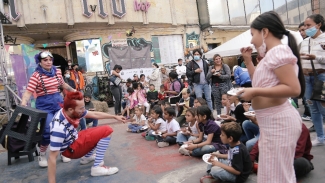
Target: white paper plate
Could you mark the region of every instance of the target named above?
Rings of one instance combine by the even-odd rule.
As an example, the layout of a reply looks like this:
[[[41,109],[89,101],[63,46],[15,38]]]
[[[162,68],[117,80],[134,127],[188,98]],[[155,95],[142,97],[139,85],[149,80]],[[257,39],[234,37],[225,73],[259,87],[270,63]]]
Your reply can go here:
[[[242,88],[235,88],[233,89],[228,91],[227,94],[234,96],[237,96],[237,93],[241,91],[242,90],[244,89]]]
[[[208,161],[211,156],[210,154],[204,154],[202,157],[203,161],[208,164],[211,164],[211,162],[208,162]],[[218,159],[219,158],[215,157],[215,160],[218,161]]]
[[[144,126],[140,129],[144,130],[148,129],[148,126]]]
[[[245,116],[249,116],[253,117],[256,116],[255,112],[253,111],[249,111],[244,113]]]
[[[310,57],[306,56],[300,56],[301,59],[308,59]]]
[[[158,134],[155,133],[157,132],[153,131],[152,134],[154,135],[161,135],[163,133],[159,132],[158,133]]]
[[[188,146],[188,144],[184,144],[180,147],[183,148],[187,148]]]
[[[181,106],[185,105],[185,103],[180,103],[177,105]]]

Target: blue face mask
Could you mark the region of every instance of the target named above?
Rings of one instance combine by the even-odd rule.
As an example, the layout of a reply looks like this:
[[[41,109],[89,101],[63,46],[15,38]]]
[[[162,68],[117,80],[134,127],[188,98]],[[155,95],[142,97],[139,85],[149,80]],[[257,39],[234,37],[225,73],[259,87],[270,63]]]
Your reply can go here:
[[[196,61],[200,60],[200,56],[196,56],[198,55],[194,56],[194,60]]]
[[[312,37],[316,35],[315,34],[318,32],[318,28],[317,30],[315,26],[314,26],[310,28],[305,30],[305,32],[308,37]]]
[[[66,78],[70,78],[70,74],[65,74],[65,76]]]

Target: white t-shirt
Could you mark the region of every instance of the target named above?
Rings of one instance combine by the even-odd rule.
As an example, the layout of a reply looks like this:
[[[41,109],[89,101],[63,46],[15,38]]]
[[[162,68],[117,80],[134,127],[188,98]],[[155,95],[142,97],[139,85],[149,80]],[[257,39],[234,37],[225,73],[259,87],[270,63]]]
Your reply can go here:
[[[173,133],[179,131],[180,129],[179,123],[174,119],[173,119],[169,122],[166,121],[167,133]],[[176,137],[175,135],[174,137]]]
[[[178,78],[181,78],[182,75],[186,75],[186,66],[182,65],[183,66],[180,66],[179,65],[175,67],[176,71],[178,75]]]
[[[156,124],[160,124],[160,126],[158,130],[158,131],[163,132],[167,131],[166,123],[162,118],[158,118],[154,123]]]
[[[134,115],[133,119],[135,119],[135,122],[139,124],[142,124],[140,123],[144,120],[145,122],[146,119],[144,115],[142,114],[139,119],[137,116],[138,115]]]

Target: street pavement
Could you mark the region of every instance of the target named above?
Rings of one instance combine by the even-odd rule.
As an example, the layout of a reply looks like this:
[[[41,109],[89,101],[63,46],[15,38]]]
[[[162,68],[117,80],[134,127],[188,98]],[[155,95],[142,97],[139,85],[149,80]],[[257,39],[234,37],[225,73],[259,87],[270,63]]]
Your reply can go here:
[[[127,125],[113,120],[100,120],[98,125],[110,125],[114,130],[111,142],[105,156],[105,166],[115,166],[119,168],[119,172],[113,176],[95,177],[91,177],[90,170],[92,164],[84,165],[80,165],[78,160],[73,160],[68,163],[63,163],[58,157],[57,164],[57,172],[56,174],[57,182],[63,183],[92,182],[99,182],[122,183],[126,182],[147,183],[198,183],[200,178],[206,174],[206,164],[199,158],[184,156],[179,154],[177,145],[163,148],[159,148],[154,141],[147,141],[139,134],[130,133],[126,132]],[[7,152],[0,146],[0,182],[21,183],[25,183],[29,182],[36,183],[40,183],[47,182],[47,168],[39,168],[36,157],[34,162],[28,162],[27,157],[22,157],[17,160],[12,159],[12,165],[7,166]],[[325,162],[325,146],[313,147],[311,152],[314,156],[313,162],[315,169],[304,178],[297,181],[300,183],[325,183],[325,170],[324,166]],[[246,183],[256,183],[257,177],[252,173]],[[304,122],[308,128],[311,126],[312,122]],[[316,136],[314,131],[311,135],[312,139]],[[298,110],[302,112],[303,105]],[[114,108],[109,108],[111,114]]]

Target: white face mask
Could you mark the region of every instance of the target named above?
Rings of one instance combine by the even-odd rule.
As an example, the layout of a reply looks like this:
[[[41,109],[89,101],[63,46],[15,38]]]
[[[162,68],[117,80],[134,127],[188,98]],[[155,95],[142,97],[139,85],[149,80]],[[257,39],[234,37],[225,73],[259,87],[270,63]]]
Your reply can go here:
[[[263,31],[262,32],[262,36],[263,42],[261,46],[257,48],[256,49],[258,53],[260,56],[261,57],[265,57],[266,51],[266,45],[264,40]]]

